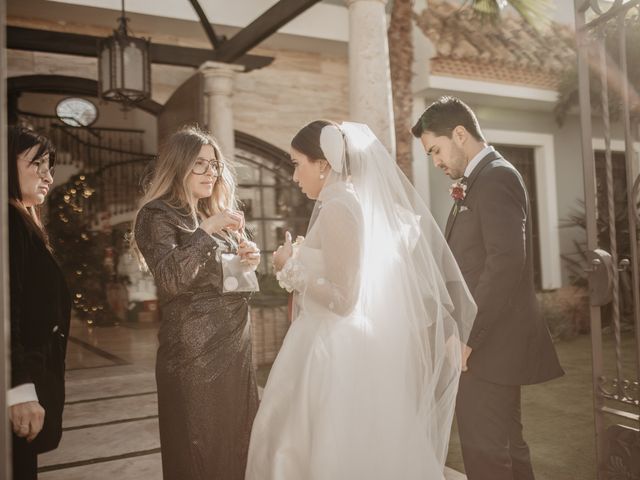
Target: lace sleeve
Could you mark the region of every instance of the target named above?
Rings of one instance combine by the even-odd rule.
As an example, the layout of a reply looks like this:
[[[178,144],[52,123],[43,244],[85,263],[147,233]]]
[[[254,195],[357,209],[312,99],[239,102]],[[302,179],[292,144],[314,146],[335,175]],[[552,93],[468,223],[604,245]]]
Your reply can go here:
[[[280,273],[280,279],[285,288],[295,290],[301,294],[303,303],[308,306],[310,299],[313,304],[342,316],[349,315],[355,308],[358,299],[361,272],[362,218],[357,202],[332,201],[325,204],[317,220],[316,233],[323,261],[323,270],[308,267],[303,261],[296,256],[291,257]]]

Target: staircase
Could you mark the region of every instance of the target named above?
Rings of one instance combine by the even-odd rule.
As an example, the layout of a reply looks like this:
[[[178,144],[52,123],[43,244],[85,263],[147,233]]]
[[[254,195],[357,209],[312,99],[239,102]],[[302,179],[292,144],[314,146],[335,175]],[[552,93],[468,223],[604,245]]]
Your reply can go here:
[[[49,137],[56,148],[56,177],[54,183],[54,188],[62,186],[78,175],[82,175],[90,187],[86,194],[92,198],[84,203],[82,214],[93,225],[97,227],[106,221],[112,224],[119,223],[118,219],[130,219],[138,206],[138,201],[142,194],[142,186],[150,171],[155,155],[144,152],[144,130],[110,128],[72,127],[61,122],[57,117],[27,112],[20,112],[19,117],[20,122]]]

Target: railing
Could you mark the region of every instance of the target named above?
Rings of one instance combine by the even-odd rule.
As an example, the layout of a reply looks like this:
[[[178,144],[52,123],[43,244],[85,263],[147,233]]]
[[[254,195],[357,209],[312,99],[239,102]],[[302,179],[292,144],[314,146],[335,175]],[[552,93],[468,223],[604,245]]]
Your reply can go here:
[[[85,202],[82,213],[91,224],[98,224],[100,215],[117,215],[135,210],[142,191],[142,184],[155,157],[156,156],[144,153],[144,130],[131,129],[78,127],[70,127],[59,121],[56,117],[20,111],[19,117],[22,122],[43,133],[51,139],[57,150],[57,166],[69,165],[76,168],[71,180],[77,176],[82,175],[89,186],[93,197],[92,201]]]
[[[605,12],[597,0],[575,0],[577,44],[578,48],[578,69],[584,174],[587,240],[591,264],[588,269],[591,301],[591,320],[594,408],[597,455],[598,479],[640,478],[640,469],[636,461],[640,453],[640,306],[640,259],[638,255],[638,197],[635,164],[635,155],[632,147],[637,129],[632,127],[633,120],[631,106],[638,108],[638,96],[627,64],[636,45],[627,45],[630,14],[640,15],[640,0],[615,0]],[[621,112],[621,126],[625,134],[626,210],[620,236],[616,231],[616,206],[614,196],[614,176],[611,140],[616,106]],[[592,144],[592,113],[599,110],[605,139],[605,160],[606,194],[605,208],[598,208],[595,162]],[[620,314],[621,296],[624,278],[629,283],[635,334],[628,335],[622,330]],[[602,329],[602,308],[608,305],[612,311],[612,335],[605,336]],[[598,224],[599,219],[607,222],[609,252],[605,251],[599,237]],[[590,88],[590,82],[595,82],[595,88]],[[623,236],[626,242],[619,241]]]

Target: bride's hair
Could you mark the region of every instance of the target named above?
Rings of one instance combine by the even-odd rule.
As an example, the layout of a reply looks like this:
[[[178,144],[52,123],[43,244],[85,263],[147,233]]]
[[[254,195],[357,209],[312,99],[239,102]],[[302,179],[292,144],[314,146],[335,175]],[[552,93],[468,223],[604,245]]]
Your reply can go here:
[[[320,136],[323,128],[330,125],[338,126],[335,122],[324,120],[316,120],[306,125],[295,135],[291,141],[291,146],[292,148],[308,157],[310,161],[327,160],[322,150],[320,143]]]

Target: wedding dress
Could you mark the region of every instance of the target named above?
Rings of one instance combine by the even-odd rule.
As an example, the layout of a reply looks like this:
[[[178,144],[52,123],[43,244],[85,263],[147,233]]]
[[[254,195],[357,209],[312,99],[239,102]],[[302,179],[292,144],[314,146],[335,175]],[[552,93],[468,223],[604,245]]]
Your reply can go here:
[[[278,276],[282,284],[295,293],[294,319],[269,376],[252,430],[246,480],[442,480],[461,364],[461,343],[469,334],[476,309],[460,272],[435,222],[415,191],[367,125],[346,123],[322,129],[321,146],[333,170],[320,194],[306,236]]]

